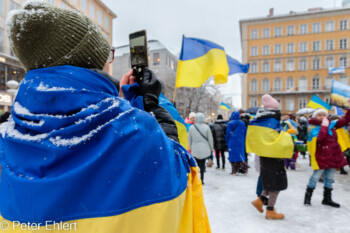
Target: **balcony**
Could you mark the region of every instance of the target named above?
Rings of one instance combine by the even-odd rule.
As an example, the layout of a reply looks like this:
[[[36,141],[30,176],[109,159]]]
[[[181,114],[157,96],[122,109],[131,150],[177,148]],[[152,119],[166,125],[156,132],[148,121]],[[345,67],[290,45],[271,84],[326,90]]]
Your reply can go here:
[[[268,94],[279,95],[298,94],[315,94],[330,93],[331,91],[331,87],[327,87],[326,86],[316,89],[312,89],[312,87],[310,87],[307,89],[302,88],[298,87],[293,87],[289,88],[285,87],[279,89],[275,89],[275,88],[267,90],[261,91],[249,91],[249,96],[254,96]]]

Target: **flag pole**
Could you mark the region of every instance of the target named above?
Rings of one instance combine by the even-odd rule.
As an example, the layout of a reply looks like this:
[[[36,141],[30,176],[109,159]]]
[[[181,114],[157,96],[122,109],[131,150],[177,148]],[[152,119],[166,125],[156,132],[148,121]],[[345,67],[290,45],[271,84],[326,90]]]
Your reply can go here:
[[[175,104],[176,96],[177,89],[175,86],[174,91],[173,100],[173,104]]]

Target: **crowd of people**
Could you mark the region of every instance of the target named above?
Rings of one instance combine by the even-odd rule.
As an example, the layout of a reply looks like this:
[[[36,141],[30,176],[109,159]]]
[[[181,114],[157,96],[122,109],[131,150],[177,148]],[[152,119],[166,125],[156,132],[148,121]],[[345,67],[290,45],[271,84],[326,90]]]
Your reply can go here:
[[[232,112],[228,121],[224,120],[222,115],[218,115],[217,120],[212,123],[210,117],[205,121],[202,113],[191,113],[192,121],[187,120],[189,127],[189,149],[198,162],[201,173],[201,178],[204,185],[205,159],[209,160],[206,167],[212,167],[212,153],[215,153],[217,169],[225,169],[225,152],[228,152],[228,157],[232,170],[231,175],[248,174],[248,154],[255,154],[255,167],[259,175],[256,193],[258,197],[252,203],[260,213],[264,212],[263,205],[266,205],[266,219],[283,219],[285,215],[276,212],[274,208],[279,192],[287,189],[288,185],[286,169],[295,170],[299,167],[297,160],[299,155],[305,159],[308,155],[309,163],[314,170],[307,185],[304,200],[305,205],[311,205],[311,197],[317,183],[321,179],[324,184],[324,196],[322,204],[334,207],[340,207],[340,205],[332,200],[333,181],[336,170],[340,170],[340,174],[348,175],[344,168],[350,160],[350,139],[347,127],[350,121],[350,111],[346,112],[345,116],[341,117],[334,115],[330,117],[326,110],[318,109],[312,113],[298,116],[291,114],[281,114],[278,101],[269,95],[264,95],[262,99],[263,104],[255,116],[241,110]],[[202,153],[198,151],[198,147],[206,150]],[[207,121],[208,127],[203,123]]]

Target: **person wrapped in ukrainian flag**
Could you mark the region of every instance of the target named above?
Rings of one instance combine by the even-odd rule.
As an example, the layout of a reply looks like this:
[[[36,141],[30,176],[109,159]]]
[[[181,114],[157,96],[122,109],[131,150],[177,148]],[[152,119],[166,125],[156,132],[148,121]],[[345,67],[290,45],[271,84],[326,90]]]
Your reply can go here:
[[[314,171],[309,180],[306,190],[304,200],[304,205],[308,206],[311,205],[311,198],[317,183],[323,174],[324,176],[324,190],[322,204],[337,208],[341,205],[332,200],[333,182],[336,170],[348,165],[343,153],[345,151],[349,148],[349,139],[345,133],[343,127],[347,126],[350,122],[350,109],[346,112],[345,116],[338,120],[330,121],[328,117],[329,115],[327,111],[320,108],[315,111],[312,115],[312,117],[309,122],[307,141],[308,150],[310,154],[311,165]],[[348,100],[348,101],[350,105],[350,100]]]
[[[0,156],[2,168],[0,186],[0,220],[2,229],[11,232],[69,232],[86,233],[90,232],[105,233],[170,233],[211,232],[204,203],[201,184],[194,159],[178,142],[175,124],[168,113],[157,105],[160,92],[160,84],[152,71],[146,69],[142,81],[136,83],[131,70],[119,82],[112,83],[113,79],[105,71],[113,60],[113,55],[109,60],[110,46],[97,25],[87,17],[77,11],[62,9],[42,1],[30,1],[24,4],[24,9],[12,12],[7,24],[12,49],[28,72],[21,84],[13,105],[10,119],[0,126]]]
[[[260,109],[253,121],[249,123],[246,140],[246,147],[247,153],[254,153],[260,157],[260,175],[263,187],[263,191],[260,197],[259,197],[254,201],[252,203],[259,212],[263,213],[263,203],[267,204],[266,215],[266,219],[284,219],[284,215],[275,211],[274,206],[278,196],[279,192],[287,188],[287,178],[286,171],[284,167],[284,159],[293,157],[294,145],[291,135],[284,130],[280,123],[281,119],[281,113],[278,109],[279,105],[278,101],[271,96],[267,94],[261,98],[265,109]]]

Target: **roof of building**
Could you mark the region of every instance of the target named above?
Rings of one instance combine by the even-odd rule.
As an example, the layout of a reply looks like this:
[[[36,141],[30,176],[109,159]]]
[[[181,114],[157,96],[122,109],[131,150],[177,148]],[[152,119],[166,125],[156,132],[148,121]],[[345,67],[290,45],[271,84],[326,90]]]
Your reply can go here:
[[[102,2],[104,1],[98,0],[95,1],[101,5],[99,6],[101,6],[107,10],[107,14],[108,13],[114,18],[118,17],[117,16],[105,3]]]
[[[273,19],[273,20],[277,19],[286,18],[291,18],[299,16],[304,16],[321,14],[334,12],[349,11],[350,11],[350,8],[348,7],[343,7],[341,8],[326,9],[320,8],[312,8],[305,12],[296,12],[292,11],[288,14],[275,15],[271,16],[260,17],[245,19],[240,20],[239,22],[242,23],[246,23],[258,21],[269,20]]]
[[[151,51],[165,49],[169,51],[171,53],[162,43],[157,40],[148,40],[148,51]],[[116,57],[121,56],[125,54],[129,54],[130,52],[130,50],[129,45],[126,45],[122,46],[116,47],[115,55]]]

